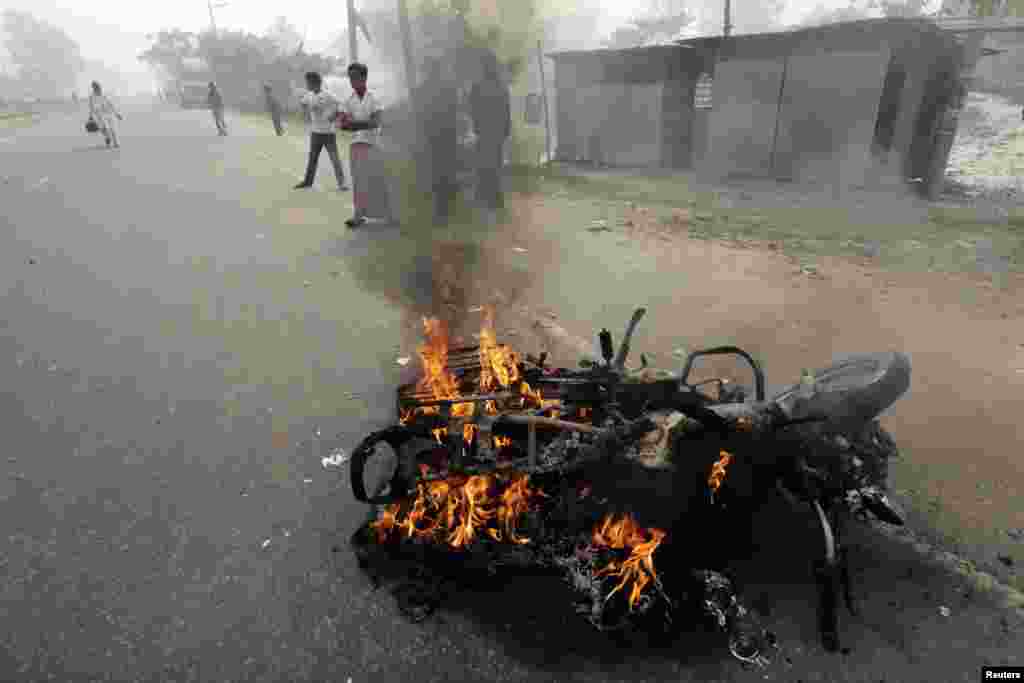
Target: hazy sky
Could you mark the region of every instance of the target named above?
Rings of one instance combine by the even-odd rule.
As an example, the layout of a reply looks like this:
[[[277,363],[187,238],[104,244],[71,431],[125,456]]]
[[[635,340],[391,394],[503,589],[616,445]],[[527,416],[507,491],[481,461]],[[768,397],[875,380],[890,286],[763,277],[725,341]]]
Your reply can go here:
[[[209,14],[206,0],[181,0],[166,3],[135,0],[2,0],[3,6],[31,12],[37,16],[61,27],[79,43],[86,58],[100,60],[133,76],[132,82],[147,90],[150,82],[145,67],[135,57],[149,45],[145,34],[175,26],[192,31],[209,27]],[[292,0],[285,2],[266,0],[228,0],[225,7],[214,10],[218,27],[262,33],[278,15],[284,14],[300,31],[307,33],[307,47],[313,51],[325,48],[329,40],[346,22],[346,3],[342,0]],[[608,32],[633,13],[637,3],[627,0],[584,0],[587,5],[598,4],[606,16],[602,32]],[[793,21],[818,4],[818,0],[790,0],[783,20]],[[848,5],[848,0],[820,0],[827,8]],[[376,6],[388,0],[368,0]]]

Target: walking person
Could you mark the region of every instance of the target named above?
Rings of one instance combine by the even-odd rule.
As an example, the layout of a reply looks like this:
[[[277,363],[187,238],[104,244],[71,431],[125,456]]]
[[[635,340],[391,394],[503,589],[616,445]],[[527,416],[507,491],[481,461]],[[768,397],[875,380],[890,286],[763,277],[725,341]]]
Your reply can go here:
[[[120,148],[118,133],[115,120],[120,121],[124,118],[107,96],[103,94],[101,85],[94,80],[91,85],[92,92],[89,98],[89,106],[90,116],[96,123],[104,136],[107,147]]]
[[[338,151],[335,127],[341,103],[334,95],[322,89],[322,76],[316,72],[308,72],[305,77],[307,92],[299,99],[310,128],[310,147],[305,176],[302,182],[296,185],[294,189],[304,189],[313,186],[321,149],[326,148],[333,167],[339,191],[344,191],[348,189]]]
[[[417,99],[423,108],[421,113],[422,169],[428,176],[433,199],[433,220],[435,225],[442,226],[448,223],[456,189],[457,125],[458,96],[454,84],[445,76],[442,61],[437,58],[430,58],[426,65],[426,78],[420,88],[420,95]]]
[[[277,136],[282,136],[284,133],[282,122],[282,108],[280,103],[273,93],[271,85],[268,83],[264,85],[264,91],[267,109],[271,117],[275,132]]]
[[[389,179],[379,147],[379,136],[381,127],[382,107],[375,96],[367,89],[368,69],[363,63],[352,63],[347,70],[353,93],[345,102],[339,116],[339,128],[353,133],[350,149],[350,161],[353,179],[353,192],[354,216],[345,222],[348,227],[357,227],[365,224],[369,218],[381,219],[389,223],[396,223],[388,185]]]
[[[218,131],[218,135],[225,137],[228,133],[224,115],[224,104],[222,95],[214,82],[210,82],[207,100],[212,113]]]
[[[500,74],[497,58],[493,52],[487,52],[482,64],[483,70],[482,78],[472,86],[469,99],[474,131],[477,138],[476,152],[478,177],[477,198],[489,211],[496,211],[504,206],[500,177],[504,159],[504,145],[511,133],[510,93]]]

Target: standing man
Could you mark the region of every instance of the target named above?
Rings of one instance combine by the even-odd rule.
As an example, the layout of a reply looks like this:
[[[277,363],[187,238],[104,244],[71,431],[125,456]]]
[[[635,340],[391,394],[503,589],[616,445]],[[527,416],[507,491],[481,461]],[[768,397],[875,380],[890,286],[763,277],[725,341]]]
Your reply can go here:
[[[378,145],[383,108],[374,95],[367,90],[368,68],[363,64],[354,61],[347,69],[353,93],[344,104],[338,122],[340,128],[353,133],[350,154],[354,191],[353,195],[354,215],[345,224],[352,228],[364,225],[370,217],[380,219],[392,224],[396,222],[390,197],[388,174]]]
[[[433,199],[433,223],[439,226],[448,224],[452,203],[456,189],[457,119],[458,98],[455,86],[444,74],[442,61],[435,57],[429,59],[426,65],[426,78],[421,87],[421,94],[417,99],[424,108],[421,119],[421,138],[424,155],[424,171],[428,173]]]
[[[222,95],[214,82],[209,82],[208,104],[212,112],[219,136],[227,136],[227,128],[224,117],[224,105]]]
[[[478,175],[477,198],[491,212],[504,207],[500,175],[503,164],[504,144],[511,132],[510,94],[500,75],[497,57],[493,52],[487,51],[482,63],[483,71],[482,77],[472,88],[470,94],[470,105],[474,131],[477,138],[477,161]]]
[[[274,95],[272,91],[272,86],[268,83],[264,85],[264,90],[267,108],[272,120],[275,131],[277,136],[282,136],[284,133],[282,122],[282,109],[280,103]]]
[[[315,72],[308,72],[305,77],[307,91],[300,99],[305,118],[309,122],[310,132],[310,148],[306,172],[303,181],[296,185],[294,189],[303,189],[311,187],[314,181],[321,150],[326,148],[333,167],[339,191],[344,191],[348,189],[338,152],[335,127],[339,112],[340,102],[333,94],[322,90],[322,76]]]

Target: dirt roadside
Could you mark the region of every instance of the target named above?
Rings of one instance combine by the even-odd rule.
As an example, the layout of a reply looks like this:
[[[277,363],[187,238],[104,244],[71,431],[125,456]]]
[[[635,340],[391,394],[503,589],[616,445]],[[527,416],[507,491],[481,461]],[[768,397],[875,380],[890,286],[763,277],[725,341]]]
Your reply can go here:
[[[755,599],[768,608],[770,625],[788,646],[770,672],[691,671],[696,680],[888,681],[976,680],[982,663],[1020,664],[1023,642],[1019,568],[1024,561],[1024,508],[1019,497],[1024,485],[1018,445],[1024,441],[1016,413],[1024,382],[1024,277],[1011,273],[997,287],[984,275],[882,271],[869,259],[821,258],[810,272],[779,245],[732,244],[659,234],[628,227],[601,232],[563,223],[556,204],[518,196],[512,204],[511,228],[484,246],[469,270],[457,273],[481,301],[499,291],[509,310],[498,330],[525,353],[541,349],[543,338],[523,329],[523,311],[554,320],[574,336],[589,339],[604,325],[618,335],[636,305],[650,308],[632,347],[647,352],[654,365],[675,365],[673,349],[730,342],[742,346],[761,358],[772,384],[786,384],[797,378],[802,367],[822,367],[837,353],[894,349],[909,352],[914,368],[912,390],[883,420],[898,440],[903,456],[894,468],[894,487],[912,516],[908,531],[862,531],[857,541],[864,612],[844,625],[854,654],[839,661],[821,652],[816,642],[809,582],[795,581],[801,570],[768,569],[779,553],[751,559]]]

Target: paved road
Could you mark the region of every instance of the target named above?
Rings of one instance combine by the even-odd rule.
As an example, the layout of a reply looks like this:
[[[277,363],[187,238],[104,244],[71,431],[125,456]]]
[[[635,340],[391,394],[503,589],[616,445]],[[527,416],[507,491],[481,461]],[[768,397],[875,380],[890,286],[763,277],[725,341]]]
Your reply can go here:
[[[218,681],[579,680],[659,680],[679,673],[680,662],[658,660],[638,669],[598,650],[604,645],[581,627],[564,598],[544,599],[558,585],[525,583],[514,592],[463,596],[440,618],[418,627],[401,620],[387,591],[373,592],[357,570],[345,543],[365,513],[338,474],[324,471],[318,458],[332,443],[311,444],[314,429],[350,444],[371,427],[390,421],[396,377],[394,349],[408,305],[422,303],[422,277],[377,237],[334,230],[350,209],[348,197],[329,192],[293,193],[286,168],[253,168],[254,150],[284,143],[238,124],[229,138],[217,138],[204,112],[127,111],[121,151],[103,150],[74,117],[54,117],[0,141],[0,322],[0,407],[4,439],[4,476],[0,483],[0,608],[3,619],[0,679],[13,681],[172,680]],[[304,282],[303,262],[336,258],[328,299],[344,302],[333,319],[313,297],[323,284]],[[582,634],[585,649],[561,664],[574,634]],[[325,255],[298,253],[327,234]],[[319,410],[301,414],[309,394],[325,399]],[[720,652],[707,660],[717,669]]]
[[[309,315],[301,300],[249,301],[256,280],[289,274],[290,264],[275,253],[266,216],[235,199],[256,189],[245,175],[213,177],[210,165],[234,158],[259,141],[243,130],[227,140],[215,138],[202,112],[127,112],[122,151],[100,150],[75,118],[54,118],[0,142],[0,255],[0,378],[5,460],[0,496],[3,639],[0,668],[2,680],[367,680],[385,672],[441,671],[430,646],[398,658],[396,642],[415,642],[356,575],[349,554],[330,552],[354,527],[363,511],[333,476],[326,476],[307,439],[314,429],[353,436],[390,417],[397,312],[375,294],[359,292],[346,273],[337,282],[354,315],[372,310],[373,323],[341,325]],[[360,391],[360,400],[322,411],[331,417],[301,419],[287,402],[311,387],[335,386]],[[234,348],[230,341],[269,332],[277,353],[298,358],[270,373],[253,366],[250,347]],[[327,364],[312,356],[310,338],[336,349]],[[293,368],[314,368],[289,379]]]
[[[849,636],[863,657],[839,659],[816,651],[812,591],[803,574],[806,557],[768,544],[773,574],[757,568],[759,602],[778,611],[773,627],[792,647],[774,670],[744,673],[712,634],[688,633],[675,651],[619,650],[583,625],[557,582],[530,579],[454,596],[449,608],[420,626],[401,620],[387,591],[372,592],[344,545],[364,514],[341,477],[322,469],[318,456],[331,443],[310,444],[314,428],[350,444],[371,427],[390,421],[397,371],[394,351],[410,309],[423,304],[423,273],[408,244],[399,245],[385,234],[335,228],[350,210],[348,197],[326,191],[291,193],[288,142],[238,124],[229,138],[217,138],[205,113],[129,111],[119,152],[98,149],[77,118],[55,117],[0,142],[0,394],[4,474],[0,482],[0,681],[447,681],[875,680],[892,672],[905,681],[921,660],[922,639],[941,672],[958,651],[1005,661],[1006,633],[933,624],[907,646],[910,623],[886,616],[894,599],[934,621],[935,604],[960,589],[899,547],[872,540],[862,559],[873,604]],[[998,630],[997,613],[985,607],[976,618]],[[973,680],[974,663],[956,669],[955,680]],[[960,649],[948,651],[937,642],[960,637]],[[922,574],[931,593],[920,596]]]

